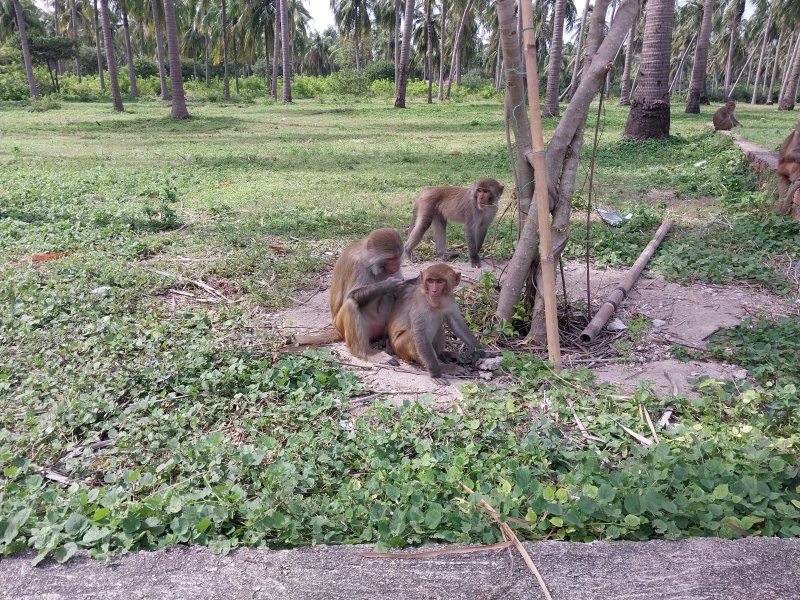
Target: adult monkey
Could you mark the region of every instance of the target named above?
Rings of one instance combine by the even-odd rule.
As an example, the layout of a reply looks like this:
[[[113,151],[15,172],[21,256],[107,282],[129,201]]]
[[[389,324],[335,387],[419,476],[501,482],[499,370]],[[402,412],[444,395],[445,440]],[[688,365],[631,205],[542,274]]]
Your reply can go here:
[[[423,189],[414,202],[410,232],[406,245],[406,254],[411,260],[413,249],[418,245],[427,229],[433,224],[436,250],[436,256],[445,258],[459,255],[455,252],[445,256],[447,221],[465,223],[465,235],[469,251],[471,265],[479,268],[481,264],[479,253],[488,229],[498,210],[498,202],[504,188],[500,183],[490,177],[477,182],[471,187],[436,186]]]
[[[777,170],[778,178],[778,191],[779,197],[778,208],[779,214],[789,214],[791,210],[794,197],[799,196],[796,204],[800,205],[800,121],[798,121],[793,130],[782,143],[779,153]]]
[[[460,280],[460,274],[447,265],[440,263],[431,266],[422,271],[414,287],[407,287],[398,299],[389,318],[387,328],[391,346],[398,358],[422,364],[434,381],[440,384],[446,384],[439,358],[444,352],[444,332],[443,323],[446,322],[453,331],[467,346],[473,352],[480,349],[479,343],[465,321],[463,316],[454,299],[453,293]]]
[[[736,126],[741,126],[741,123],[735,118],[735,111],[736,105],[734,101],[729,100],[715,112],[712,118],[714,128],[717,132],[721,130],[726,131],[731,129]]]
[[[386,324],[395,302],[397,292],[404,284],[400,270],[403,248],[403,242],[398,232],[390,228],[382,228],[371,232],[367,237],[353,242],[347,246],[338,259],[333,270],[330,294],[330,308],[334,327],[353,355],[363,359],[370,358],[370,341],[384,336]]]

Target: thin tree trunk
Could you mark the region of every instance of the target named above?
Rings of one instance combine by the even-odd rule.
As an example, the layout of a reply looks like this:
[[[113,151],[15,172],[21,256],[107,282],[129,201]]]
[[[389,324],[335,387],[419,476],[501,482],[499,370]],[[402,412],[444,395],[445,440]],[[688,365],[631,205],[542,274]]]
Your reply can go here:
[[[265,23],[264,32],[264,47],[265,55],[264,66],[265,84],[269,91],[270,79],[270,64],[269,51],[268,28]]]
[[[277,101],[277,82],[278,72],[281,41],[281,37],[280,16],[276,10],[274,26],[273,57],[273,68],[271,84],[270,88],[272,97]]]
[[[71,29],[72,37],[75,42],[77,48],[78,32],[78,22],[77,13],[76,0],[71,0],[71,10],[72,18]],[[82,76],[80,62],[76,55],[74,62],[77,77],[79,84],[82,80]]]
[[[34,76],[32,60],[30,52],[26,23],[25,23],[23,10],[19,0],[12,0],[14,7],[17,27],[20,37],[20,41],[23,58],[24,63],[29,86],[29,93],[30,97],[36,100],[40,100],[40,94],[37,83]]]
[[[559,116],[559,87],[561,64],[561,58],[563,39],[565,0],[555,0],[553,7],[552,32],[548,63],[547,79],[547,83],[544,106],[542,112],[543,117]]]
[[[117,67],[109,14],[108,0],[101,0],[103,28],[109,74],[110,86],[111,85],[113,106],[115,111],[120,112],[124,111],[119,83],[117,73]]]
[[[99,82],[101,93],[106,91],[103,69],[103,56],[101,51],[100,36],[99,10],[97,0],[94,0],[94,15],[95,37],[96,51],[98,67]]]
[[[292,50],[290,44],[290,36],[288,16],[288,0],[280,0],[281,18],[282,59],[283,73],[283,90],[282,103],[292,103],[291,83],[292,81]]]
[[[700,109],[702,88],[704,88],[707,74],[707,63],[713,14],[714,0],[705,0],[700,30],[694,57],[688,96],[685,112],[692,114],[700,114]]]
[[[675,74],[669,88],[669,95],[672,95],[676,88],[678,89],[678,95],[680,95],[681,85],[683,73],[683,70],[686,58],[694,42],[695,36],[693,36],[688,44],[681,53]]]
[[[53,0],[54,16],[54,35],[58,37],[60,33],[59,12],[58,0]],[[56,60],[56,73],[62,72],[63,68],[61,60]],[[59,92],[57,83],[56,85],[56,91]]]
[[[499,93],[501,88],[502,72],[502,54],[500,40],[498,35],[498,38],[496,52],[495,75],[495,87],[496,93]]]
[[[730,100],[730,87],[733,71],[734,39],[738,22],[738,18],[733,20],[729,33],[729,41],[724,83],[724,100]]]
[[[396,98],[394,104],[395,108],[405,108],[407,82],[408,78],[408,66],[411,41],[411,35],[414,10],[414,0],[405,0],[406,4],[405,8],[403,32],[403,38],[401,50],[401,57],[399,71],[399,79],[396,85]]]
[[[426,68],[428,80],[428,93],[427,100],[428,104],[432,104],[432,92],[433,76],[431,71],[432,67],[432,59],[431,55],[432,51],[432,32],[433,26],[431,16],[432,9],[431,6],[432,0],[426,0],[425,10],[426,26]]]
[[[439,73],[438,83],[437,98],[441,102],[444,98],[445,59],[446,22],[447,8],[448,3],[447,0],[442,0],[442,8],[440,32],[440,50]]]
[[[458,25],[452,48],[452,54],[450,70],[446,95],[446,98],[449,99],[451,93],[452,81],[454,74],[460,83],[460,55],[461,51],[460,44],[466,19],[472,8],[473,0],[467,0],[466,6]]]
[[[166,80],[166,73],[163,38],[161,29],[158,4],[159,0],[151,0],[151,4],[154,24],[154,33],[156,40],[156,45],[157,57],[159,65],[160,82],[161,88],[161,100],[166,101],[170,99],[170,96]]]
[[[783,69],[783,74],[779,92],[779,103],[783,99],[791,69],[792,60],[800,45],[800,33],[798,33],[793,42],[791,36],[789,40],[789,46],[787,49],[787,53],[784,60]]]
[[[123,20],[124,38],[126,51],[126,60],[128,68],[131,95],[135,97],[139,96],[133,59],[133,54],[129,26],[126,2],[121,2],[118,4],[120,7],[122,12]]]
[[[612,65],[611,69],[609,69],[606,75],[605,88],[605,97],[610,99],[612,80],[613,66],[616,62],[617,55],[615,56]],[[614,2],[611,6],[611,23],[614,19],[618,2]]]
[[[222,30],[223,52],[224,84],[224,99],[228,102],[230,99],[230,83],[228,57],[228,51],[227,47],[228,41],[227,5],[226,0],[222,0],[221,8]]]
[[[778,107],[779,110],[793,110],[795,105],[797,95],[798,87],[800,83],[800,35],[798,35],[798,43],[796,44],[793,61],[792,65],[787,65],[787,71],[791,66],[789,76],[786,82],[785,89]]]
[[[668,90],[669,61],[674,18],[674,0],[648,0],[648,7],[645,25],[645,31],[640,70],[641,80],[634,97],[626,125],[624,135],[633,139],[656,139],[668,136],[670,127],[670,107]]]
[[[233,37],[233,46],[234,68],[234,73],[235,91],[238,96],[240,93],[239,80],[238,63],[238,59],[237,46],[236,36]]]
[[[205,36],[205,83],[207,87],[210,83],[210,67],[211,69],[210,60],[210,34],[206,31]]]
[[[361,17],[360,12],[360,5],[356,4],[354,7],[354,19],[355,23],[354,32],[354,50],[355,68],[356,72],[361,72],[361,49],[360,26],[360,21]]]
[[[190,117],[186,106],[183,85],[183,81],[177,30],[177,23],[174,4],[173,0],[163,0],[168,44],[168,49],[172,95],[171,117],[177,119],[186,119]]]
[[[396,86],[396,93],[400,75],[401,53],[402,44],[401,33],[402,4],[400,0],[395,0],[395,26],[394,30],[395,46],[394,58],[395,62],[395,77],[394,81]]]
[[[633,49],[635,46],[635,38],[639,17],[638,13],[631,26],[626,47],[626,53],[625,62],[621,84],[620,99],[619,104],[623,106],[630,106],[631,80],[631,74],[633,59]]]
[[[580,22],[580,26],[574,63],[572,77],[570,85],[571,87],[569,95],[569,99],[571,99],[578,87],[578,80],[581,64],[581,57],[583,50],[584,32],[587,26],[586,22],[588,11],[589,2],[588,0],[584,3],[584,7]],[[635,28],[635,22],[632,29]]]
[[[779,33],[772,69],[770,80],[766,95],[766,105],[772,105],[773,103],[774,84],[776,79],[781,47],[783,39],[783,30],[781,29]]]

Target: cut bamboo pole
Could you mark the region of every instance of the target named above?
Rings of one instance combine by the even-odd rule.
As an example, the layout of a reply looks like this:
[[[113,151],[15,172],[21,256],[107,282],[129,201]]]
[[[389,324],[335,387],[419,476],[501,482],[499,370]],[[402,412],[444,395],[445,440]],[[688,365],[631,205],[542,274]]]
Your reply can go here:
[[[562,366],[558,325],[555,285],[555,266],[553,253],[551,229],[551,217],[549,203],[547,178],[541,116],[533,15],[531,2],[520,2],[522,18],[529,108],[530,112],[530,124],[533,152],[533,160],[536,200],[539,228],[540,264],[543,274],[543,289],[545,309],[546,330],[549,360],[553,363],[555,372],[559,372]]]
[[[665,220],[656,232],[654,237],[648,244],[621,282],[612,292],[587,326],[580,334],[581,341],[585,343],[591,342],[613,314],[638,279],[647,263],[651,258],[673,224],[672,220]]]

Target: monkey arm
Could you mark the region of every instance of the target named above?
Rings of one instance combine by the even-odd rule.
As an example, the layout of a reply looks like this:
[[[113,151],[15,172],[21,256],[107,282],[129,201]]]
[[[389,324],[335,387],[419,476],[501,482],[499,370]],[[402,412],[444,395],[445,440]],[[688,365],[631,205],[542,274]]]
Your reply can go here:
[[[349,292],[348,297],[354,301],[360,307],[365,305],[377,298],[385,295],[399,293],[397,292],[407,284],[402,279],[394,278],[389,278],[387,280],[353,289]]]
[[[457,306],[454,302],[446,314],[446,320],[448,325],[453,331],[468,347],[470,351],[474,351],[481,346],[467,324]]]
[[[413,320],[411,330],[418,361],[423,365],[433,379],[438,379],[442,377],[442,370],[432,342],[428,337],[425,329],[426,319],[424,316]]]

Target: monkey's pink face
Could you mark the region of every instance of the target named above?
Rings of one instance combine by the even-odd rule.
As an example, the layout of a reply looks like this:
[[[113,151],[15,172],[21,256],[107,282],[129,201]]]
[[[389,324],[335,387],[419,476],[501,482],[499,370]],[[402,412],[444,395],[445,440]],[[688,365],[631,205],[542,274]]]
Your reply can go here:
[[[434,298],[439,298],[445,295],[447,284],[447,280],[440,278],[429,278],[425,280],[426,291],[429,297]]]
[[[494,205],[494,197],[490,189],[484,188],[479,188],[476,189],[475,195],[476,203],[479,209],[481,209],[486,206]]]
[[[387,274],[392,275],[396,273],[400,270],[401,262],[401,256],[398,254],[388,256],[385,260],[384,267]]]

